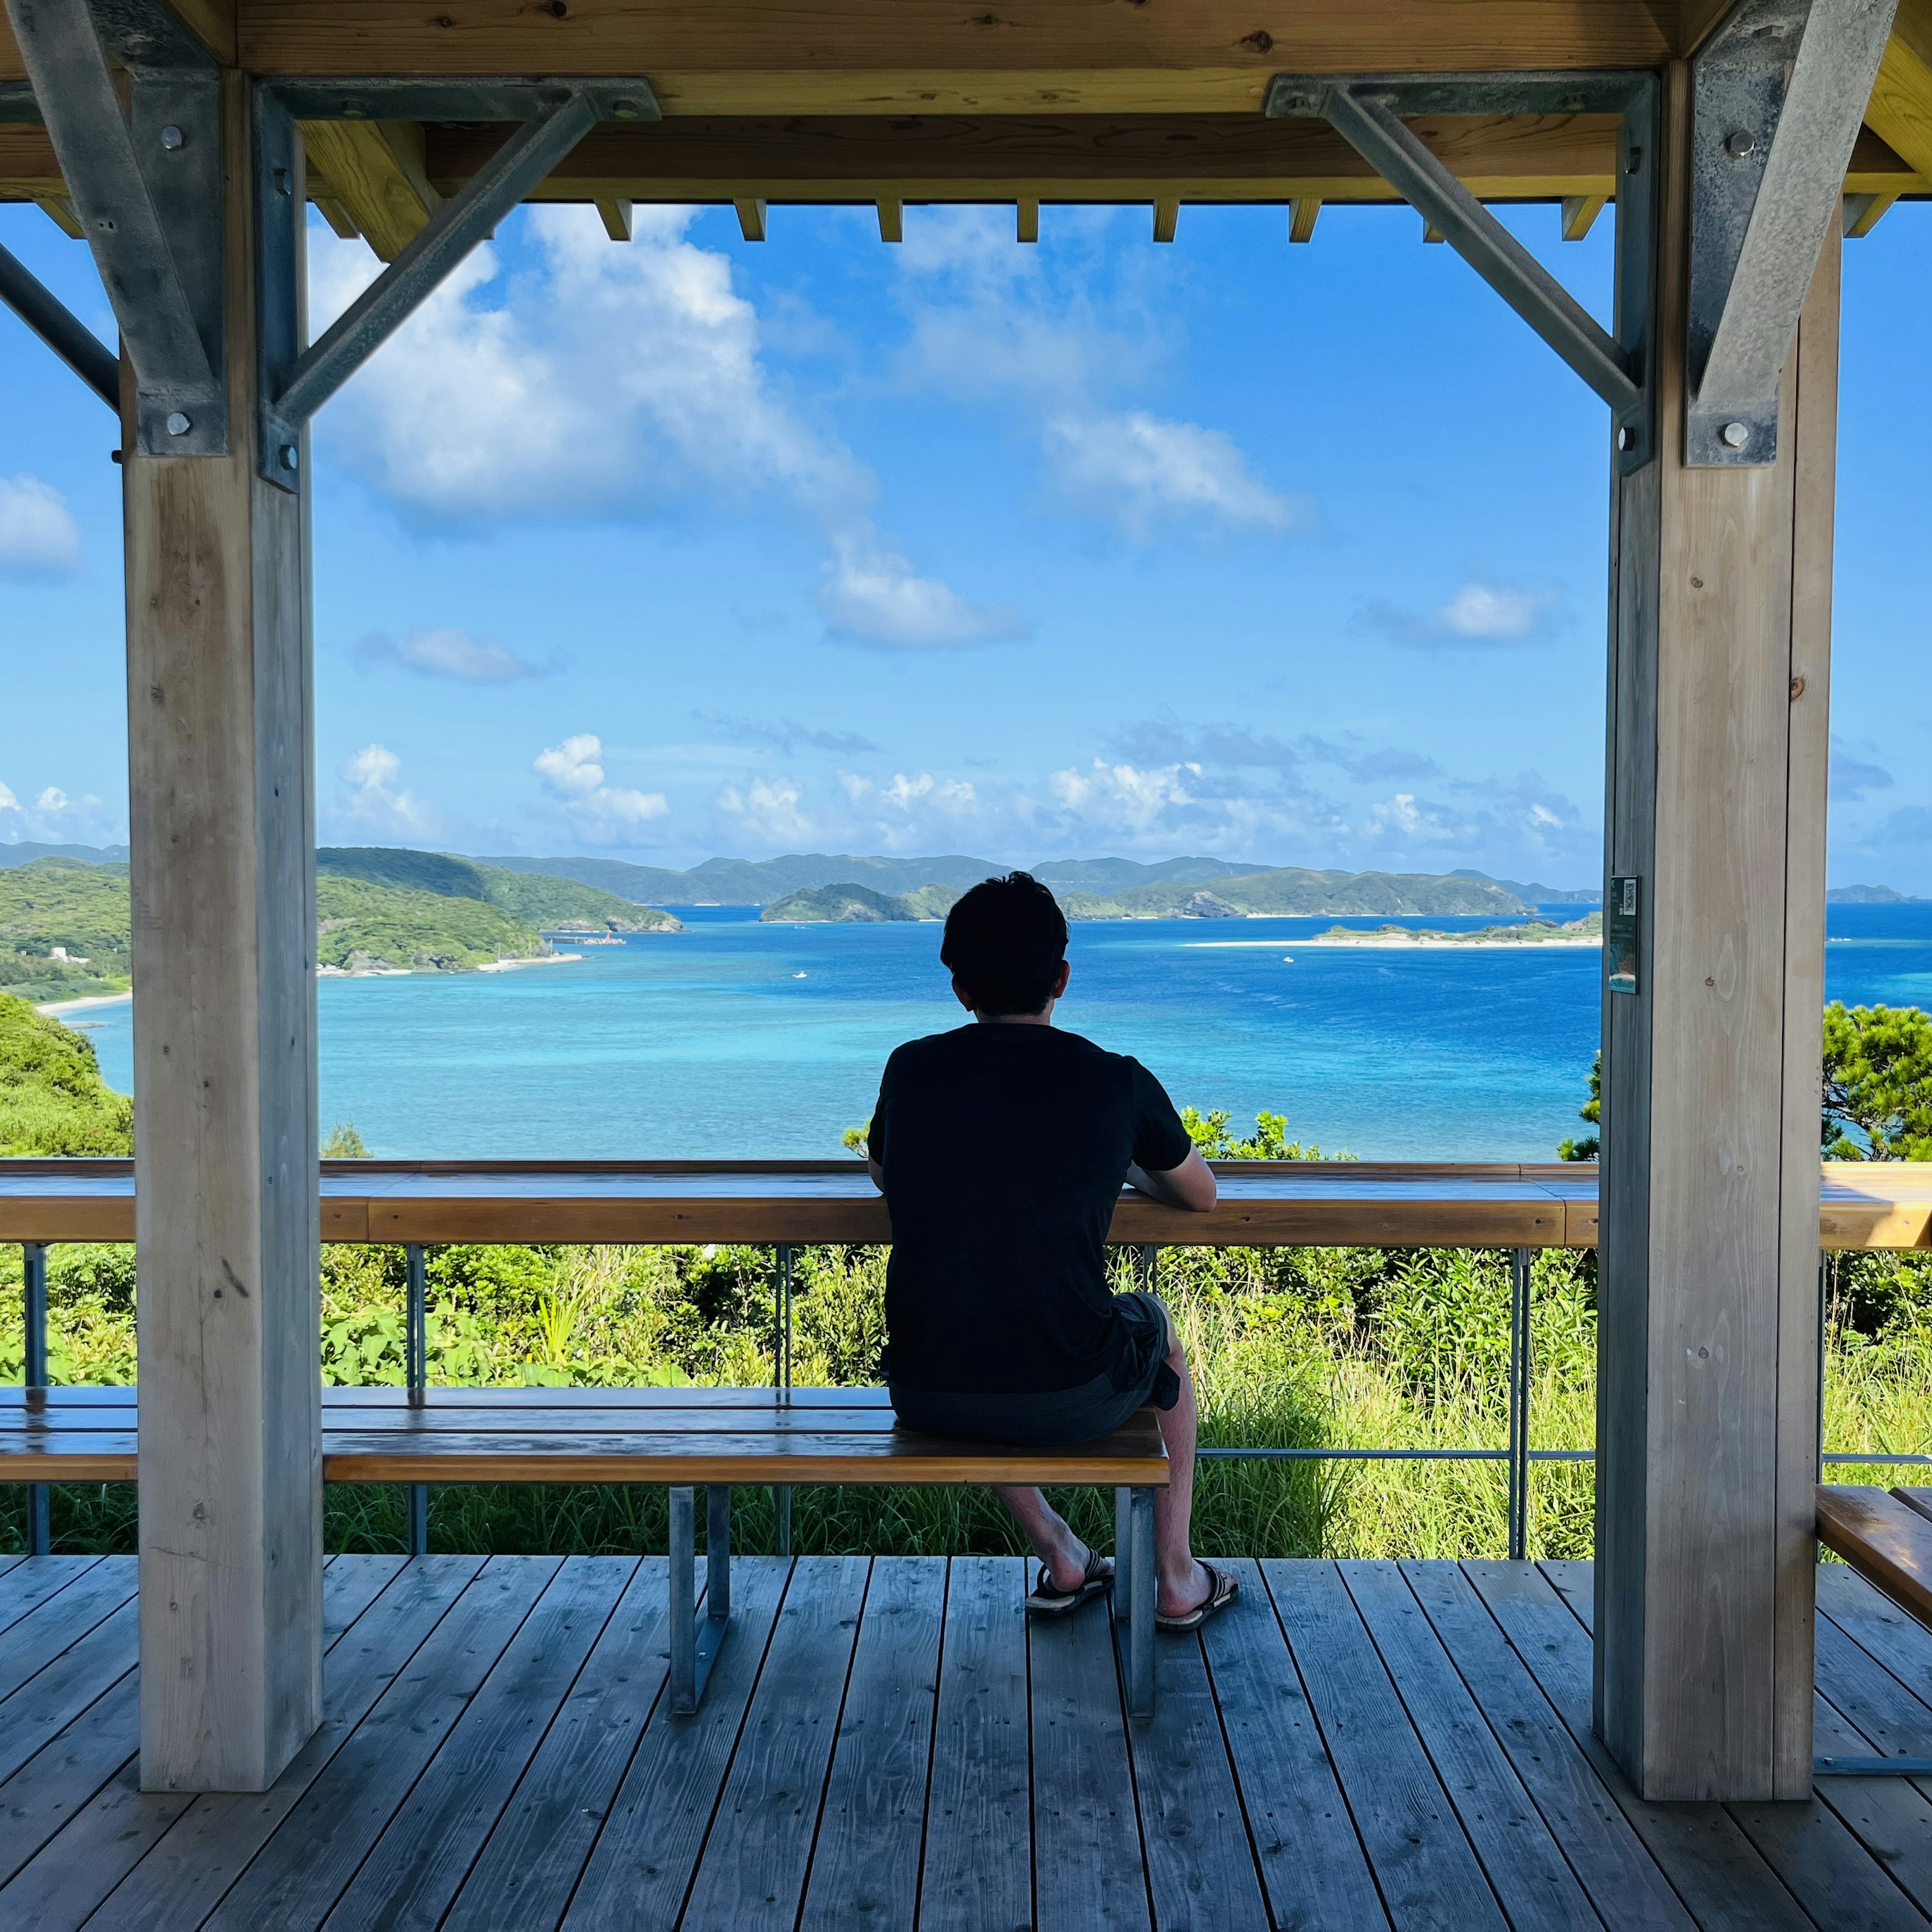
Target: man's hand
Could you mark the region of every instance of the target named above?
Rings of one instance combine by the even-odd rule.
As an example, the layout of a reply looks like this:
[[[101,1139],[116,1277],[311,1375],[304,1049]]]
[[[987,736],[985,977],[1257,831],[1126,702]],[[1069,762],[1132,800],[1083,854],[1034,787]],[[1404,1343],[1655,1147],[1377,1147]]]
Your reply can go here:
[[[1215,1207],[1219,1194],[1216,1179],[1197,1148],[1191,1148],[1186,1158],[1176,1168],[1152,1173],[1130,1164],[1126,1177],[1128,1184],[1166,1205],[1196,1212],[1208,1212]]]

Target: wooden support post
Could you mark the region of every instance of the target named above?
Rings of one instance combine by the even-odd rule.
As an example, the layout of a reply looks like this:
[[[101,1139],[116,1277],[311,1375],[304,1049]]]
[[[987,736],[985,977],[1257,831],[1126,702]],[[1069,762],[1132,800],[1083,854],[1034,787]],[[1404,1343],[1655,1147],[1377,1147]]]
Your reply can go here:
[[[1177,198],[1157,198],[1154,205],[1153,239],[1157,244],[1171,244],[1174,240],[1177,230],[1179,202]]]
[[[600,197],[594,203],[608,238],[616,242],[628,242],[633,238],[634,226],[633,202],[628,199]]]
[[[144,457],[130,428],[124,457],[136,1066],[136,1233],[141,1265],[139,1490],[141,1784],[149,1790],[266,1790],[320,1721],[322,1551],[310,607],[306,500],[261,481],[255,454],[257,314],[251,203],[253,133],[247,76],[225,79],[229,452],[226,456]]]
[[[734,206],[740,223],[742,238],[747,242],[763,242],[766,238],[767,203],[762,199],[742,198],[734,200]]]
[[[1300,197],[1290,200],[1288,239],[1292,244],[1306,244],[1312,242],[1317,219],[1322,204],[1318,197]]]
[[[1604,995],[1595,1726],[1647,1799],[1758,1801],[1809,1797],[1812,1774],[1818,1132],[1839,241],[1827,243],[1786,371],[1775,465],[1690,470],[1683,465],[1690,126],[1688,75],[1681,64],[1666,71],[1653,333],[1659,454],[1612,487],[1607,872],[1639,882],[1638,991]]]
[[[1036,197],[1020,197],[1016,204],[1016,239],[1021,244],[1035,244],[1039,241],[1040,224],[1040,202]]]
[[[903,202],[897,198],[881,197],[876,204],[880,239],[883,243],[896,244],[903,242]]]

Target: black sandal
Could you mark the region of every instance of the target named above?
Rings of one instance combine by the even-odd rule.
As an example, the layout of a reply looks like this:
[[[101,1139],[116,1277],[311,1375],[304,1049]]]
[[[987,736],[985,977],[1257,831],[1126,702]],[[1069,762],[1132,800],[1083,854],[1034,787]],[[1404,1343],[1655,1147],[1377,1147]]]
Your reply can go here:
[[[1189,1612],[1176,1616],[1156,1615],[1156,1625],[1158,1630],[1170,1634],[1189,1634],[1198,1630],[1205,1622],[1232,1603],[1238,1591],[1238,1579],[1203,1560],[1200,1564],[1210,1578],[1210,1590],[1207,1598]]]
[[[1048,1568],[1042,1563],[1033,1593],[1026,1599],[1025,1609],[1030,1616],[1064,1616],[1111,1588],[1114,1578],[1113,1560],[1088,1549],[1081,1585],[1073,1590],[1063,1592],[1053,1584]]]

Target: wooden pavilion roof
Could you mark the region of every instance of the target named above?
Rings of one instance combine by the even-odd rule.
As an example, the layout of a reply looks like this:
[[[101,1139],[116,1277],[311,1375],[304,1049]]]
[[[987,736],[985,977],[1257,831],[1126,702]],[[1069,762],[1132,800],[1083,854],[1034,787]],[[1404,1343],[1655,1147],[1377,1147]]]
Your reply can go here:
[[[1282,203],[1318,204],[1399,199],[1345,141],[1321,121],[1268,121],[1262,111],[1266,84],[1279,72],[1463,73],[1653,68],[1691,50],[1724,8],[1706,0],[1366,0],[1313,7],[1259,0],[440,0],[441,10],[398,0],[173,0],[177,14],[219,58],[264,77],[340,80],[412,76],[646,76],[664,118],[599,128],[536,189],[532,199],[601,203],[616,235],[622,202],[738,203],[748,235],[763,232],[759,203],[992,202]],[[510,131],[502,125],[394,122],[371,116],[310,128],[309,191],[341,232],[362,232],[386,260],[484,163]],[[1562,115],[1430,118],[1414,124],[1425,141],[1484,200],[1568,201],[1565,232],[1580,234],[1615,187],[1615,118]],[[1903,0],[1846,190],[1874,197],[1864,226],[1899,196],[1932,194],[1932,0]],[[0,106],[0,200],[34,200],[72,231],[62,179],[44,130]],[[0,16],[0,104],[26,70]]]

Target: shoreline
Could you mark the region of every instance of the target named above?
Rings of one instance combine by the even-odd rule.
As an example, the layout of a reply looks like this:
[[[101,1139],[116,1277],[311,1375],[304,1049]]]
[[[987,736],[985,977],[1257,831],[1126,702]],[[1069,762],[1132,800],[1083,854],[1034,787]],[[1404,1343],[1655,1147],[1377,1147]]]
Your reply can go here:
[[[1487,950],[1527,952],[1551,948],[1570,950],[1581,948],[1601,949],[1601,938],[1588,936],[1514,940],[1457,938],[1420,934],[1395,936],[1366,932],[1358,938],[1285,938],[1277,941],[1188,941],[1196,950],[1215,950],[1235,947],[1286,950],[1322,947],[1347,950],[1366,948],[1429,950]]]
[[[131,1000],[132,994],[130,990],[112,994],[91,996],[64,1000],[35,1004],[34,1010],[36,1012],[56,1017],[68,1012],[117,1004]]]
[[[34,1012],[58,1018],[65,1014],[132,1001],[132,991],[35,1004]],[[327,967],[317,968],[316,978],[427,976],[437,974],[437,968],[379,968],[359,972]],[[525,967],[551,965],[580,961],[582,956],[576,953],[560,953],[526,959],[500,960],[470,969],[478,973],[502,972]]]

